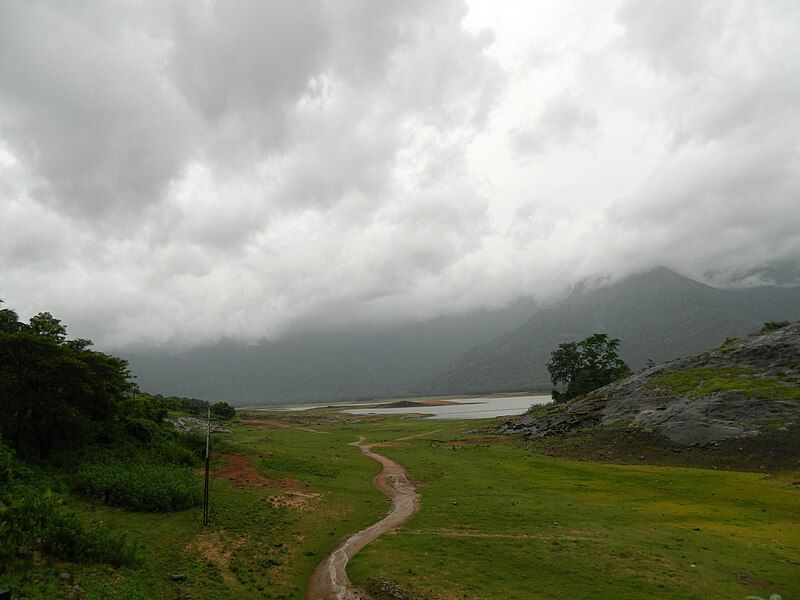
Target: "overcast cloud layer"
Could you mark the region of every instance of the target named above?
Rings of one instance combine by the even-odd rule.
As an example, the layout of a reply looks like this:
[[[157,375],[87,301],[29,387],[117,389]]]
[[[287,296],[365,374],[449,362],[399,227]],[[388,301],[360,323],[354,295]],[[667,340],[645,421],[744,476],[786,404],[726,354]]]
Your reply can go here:
[[[24,315],[48,309],[71,325],[71,331],[114,349],[147,342],[186,346],[228,336],[246,340],[278,336],[289,327],[430,316],[485,305],[499,305],[521,294],[553,298],[584,277],[623,275],[660,264],[723,283],[771,264],[800,259],[800,3],[793,0],[750,1],[496,2],[489,0],[333,0],[83,3],[10,0],[0,3],[0,297]]]

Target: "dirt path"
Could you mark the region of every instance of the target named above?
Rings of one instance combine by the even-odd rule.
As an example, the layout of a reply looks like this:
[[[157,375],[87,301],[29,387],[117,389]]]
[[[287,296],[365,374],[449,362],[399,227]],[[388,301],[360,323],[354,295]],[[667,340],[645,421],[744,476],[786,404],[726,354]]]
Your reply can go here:
[[[392,508],[386,517],[363,530],[351,535],[318,565],[310,579],[307,596],[308,600],[362,600],[369,597],[353,587],[346,573],[347,562],[365,545],[409,519],[417,509],[419,496],[408,478],[405,470],[400,464],[372,451],[371,446],[363,443],[363,437],[353,444],[358,446],[364,454],[382,463],[382,471],[372,480],[376,489],[389,496],[392,501]]]

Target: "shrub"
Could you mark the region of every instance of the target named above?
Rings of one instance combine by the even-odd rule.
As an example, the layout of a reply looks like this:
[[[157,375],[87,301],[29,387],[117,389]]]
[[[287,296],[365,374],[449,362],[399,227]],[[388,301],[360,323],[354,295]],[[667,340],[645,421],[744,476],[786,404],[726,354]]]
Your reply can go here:
[[[760,333],[767,333],[784,327],[789,325],[791,323],[788,321],[769,321],[765,322],[761,330],[760,329]]]
[[[199,433],[181,432],[177,434],[176,441],[178,444],[187,449],[195,456],[199,459],[205,458],[206,439],[205,435]]]
[[[163,430],[162,426],[151,420],[143,418],[129,418],[124,421],[124,432],[137,440],[143,442],[150,442],[156,439],[162,434]]]
[[[153,512],[162,512],[187,509],[200,503],[202,496],[199,478],[188,468],[169,465],[155,465],[139,463],[127,468],[119,464],[93,465],[84,465],[71,477],[71,487],[75,492],[101,500],[110,506],[118,506],[138,511]]]
[[[168,441],[153,449],[152,453],[154,460],[164,463],[190,467],[194,467],[200,464],[200,460],[196,452],[191,449],[172,441]]]
[[[105,528],[99,527],[88,528],[73,512],[67,511],[60,499],[50,491],[17,488],[9,506],[0,512],[0,556],[8,556],[18,548],[37,549],[57,558],[74,561],[103,562],[116,566],[129,565],[135,563],[135,548],[126,542],[125,534],[116,534]]]

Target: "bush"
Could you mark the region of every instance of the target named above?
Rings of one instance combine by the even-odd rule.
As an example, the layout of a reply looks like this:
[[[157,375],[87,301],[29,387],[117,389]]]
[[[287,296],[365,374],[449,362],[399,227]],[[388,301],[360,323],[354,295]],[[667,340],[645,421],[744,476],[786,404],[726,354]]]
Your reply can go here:
[[[761,330],[760,329],[760,333],[767,333],[784,327],[789,325],[791,323],[788,321],[769,321],[765,322]]]
[[[71,487],[75,492],[101,500],[110,506],[118,506],[138,511],[153,512],[163,512],[187,509],[200,503],[202,498],[202,492],[199,479],[189,468],[167,465],[137,464],[129,468],[118,464],[108,465],[84,465],[71,478]]]
[[[173,441],[168,441],[152,450],[151,454],[156,461],[169,464],[191,467],[198,466],[201,462],[196,451]]]
[[[157,423],[151,420],[143,418],[129,418],[124,421],[124,432],[136,440],[143,442],[150,442],[159,438],[159,436],[163,436],[163,427]]]
[[[130,565],[135,562],[135,548],[128,544],[124,534],[116,534],[105,528],[89,528],[73,513],[65,509],[61,500],[51,492],[17,488],[14,495],[14,499],[8,507],[0,511],[0,556],[10,556],[20,547],[31,550],[37,549],[51,556],[65,560],[91,562],[104,562],[115,566]]]
[[[205,455],[206,442],[206,438],[205,434],[186,432],[179,432],[175,439],[177,444],[187,449],[195,456],[199,459],[204,459]]]

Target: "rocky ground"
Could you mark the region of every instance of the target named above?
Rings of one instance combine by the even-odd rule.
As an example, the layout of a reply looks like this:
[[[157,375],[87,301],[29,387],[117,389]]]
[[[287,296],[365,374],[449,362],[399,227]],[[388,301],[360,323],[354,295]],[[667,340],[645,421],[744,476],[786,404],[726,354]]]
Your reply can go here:
[[[800,322],[741,340],[733,340],[714,350],[647,369],[568,403],[534,408],[525,415],[501,424],[500,431],[507,434],[519,434],[531,440],[585,436],[659,440],[658,446],[668,445],[678,450],[722,445],[740,448],[745,439],[752,446],[753,439],[766,436],[777,439],[790,438],[800,420]]]
[[[207,420],[188,416],[182,416],[169,419],[176,430],[186,433],[205,433],[207,429]],[[211,426],[211,433],[231,433],[231,430],[218,425],[212,421]]]

